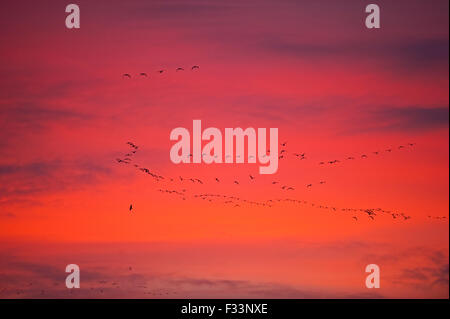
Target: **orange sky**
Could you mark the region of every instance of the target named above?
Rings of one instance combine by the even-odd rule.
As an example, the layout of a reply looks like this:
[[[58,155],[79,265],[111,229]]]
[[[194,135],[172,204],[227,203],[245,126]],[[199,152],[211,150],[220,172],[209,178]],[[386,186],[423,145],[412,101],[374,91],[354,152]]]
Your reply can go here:
[[[0,297],[95,297],[132,298],[164,297],[373,298],[448,298],[449,175],[448,104],[448,1],[402,1],[378,3],[382,9],[382,29],[370,31],[364,27],[364,4],[360,1],[333,2],[245,1],[135,1],[78,1],[82,14],[80,30],[67,30],[64,25],[64,5],[51,0],[30,11],[30,0],[0,5],[0,35],[7,46],[2,49],[0,63],[4,76],[0,81],[0,182]],[[286,142],[287,157],[279,161],[277,174],[258,175],[259,164],[173,164],[169,157],[171,129],[181,126],[192,131],[192,120],[201,119],[203,128],[250,127],[278,127],[280,143]],[[86,287],[70,294],[63,286],[65,264],[80,264]],[[271,207],[203,200],[194,196],[205,193],[232,196],[257,202],[275,201]],[[130,151],[127,140],[140,146],[131,161],[165,177],[159,182],[132,166],[114,161]],[[365,265],[372,263],[380,265],[382,285],[377,291],[365,289]],[[379,212],[373,221],[363,211],[350,212],[345,209],[382,209],[412,217],[407,220]],[[186,196],[158,192],[158,188],[185,192]],[[181,182],[178,177],[201,179],[204,183]],[[295,157],[294,153],[306,153],[304,161]],[[282,185],[295,187],[292,192],[281,189]],[[139,72],[148,72],[149,78],[138,77]],[[132,79],[123,79],[122,73],[131,73]],[[339,164],[318,164],[337,159]],[[200,70],[190,71],[192,65],[200,65]],[[112,282],[120,282],[120,288],[113,288]],[[302,200],[301,205],[285,199]],[[187,70],[175,73],[178,66]]]

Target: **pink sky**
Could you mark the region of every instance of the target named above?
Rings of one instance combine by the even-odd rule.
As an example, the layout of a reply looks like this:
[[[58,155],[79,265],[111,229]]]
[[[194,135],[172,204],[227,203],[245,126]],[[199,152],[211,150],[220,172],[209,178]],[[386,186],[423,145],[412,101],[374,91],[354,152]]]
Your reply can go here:
[[[448,1],[379,1],[382,13],[382,28],[374,31],[364,28],[364,1],[133,1],[77,1],[81,9],[81,29],[66,30],[64,4],[47,0],[38,6],[30,1],[18,1],[0,5],[0,35],[6,45],[1,49],[0,110],[0,296],[8,298],[34,297],[151,298],[240,297],[261,298],[448,298],[449,175],[448,104]],[[258,164],[175,165],[169,159],[170,131],[178,126],[192,130],[192,120],[201,119],[203,127],[279,128],[279,143],[287,141],[287,158],[280,161],[276,175],[258,175]],[[271,207],[248,205],[231,206],[217,200],[210,202],[194,196],[207,193],[234,196],[253,201],[282,200]],[[166,177],[158,182],[129,165],[119,165],[115,160],[129,151],[126,141],[132,141],[140,147],[132,161]],[[65,267],[69,262],[81,265],[82,288],[72,293],[64,287]],[[375,290],[365,288],[365,265],[373,263],[381,266],[382,287]],[[347,212],[346,208],[378,208],[412,217],[406,221],[380,212],[373,221],[362,212]],[[200,178],[205,185],[180,182],[178,176]],[[157,189],[186,190],[187,198],[161,192]],[[342,160],[338,165],[318,165],[334,159]],[[294,157],[293,153],[306,153],[305,161]],[[294,186],[295,191],[285,192],[280,185]],[[292,203],[285,199],[303,200],[308,203]],[[141,72],[149,73],[148,79],[136,76]],[[133,74],[131,79],[121,78],[124,73]],[[200,65],[200,70],[190,71],[192,65]],[[135,208],[132,214],[127,210],[131,202]],[[176,67],[186,68],[185,72],[175,72]],[[402,149],[397,146],[415,143]]]

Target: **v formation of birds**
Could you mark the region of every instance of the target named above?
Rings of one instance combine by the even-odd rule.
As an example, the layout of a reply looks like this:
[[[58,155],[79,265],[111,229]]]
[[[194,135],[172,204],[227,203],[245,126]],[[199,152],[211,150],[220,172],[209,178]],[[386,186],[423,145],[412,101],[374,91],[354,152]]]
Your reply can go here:
[[[116,158],[117,163],[131,165],[139,171],[148,175],[153,178],[156,182],[165,181],[174,185],[183,185],[182,190],[170,189],[158,189],[157,191],[162,193],[174,195],[185,201],[190,197],[193,199],[200,199],[204,201],[220,203],[237,207],[248,205],[271,208],[277,203],[287,202],[295,204],[304,205],[333,212],[351,213],[351,218],[357,222],[362,217],[357,215],[359,214],[373,221],[377,215],[387,215],[395,219],[407,220],[412,217],[401,212],[397,212],[380,208],[353,208],[345,207],[339,208],[332,205],[319,204],[305,200],[288,198],[280,199],[270,199],[262,201],[253,201],[241,197],[222,194],[214,194],[210,193],[198,194],[189,194],[188,190],[189,186],[194,184],[201,185],[206,185],[210,183],[222,184],[226,183],[226,179],[221,177],[212,177],[211,180],[203,180],[199,178],[187,177],[180,176],[176,177],[170,177],[164,176],[138,164],[132,162],[132,158],[140,148],[134,143],[128,141],[127,144],[131,149],[125,154],[124,158]],[[319,165],[334,165],[347,161],[353,161],[357,159],[366,159],[370,156],[368,154],[362,154],[358,157],[345,157],[343,160],[337,159],[319,162]],[[296,186],[283,184],[279,181],[272,181],[270,184],[284,191],[289,192],[296,190]],[[413,148],[416,143],[409,143],[395,148],[387,148],[384,152],[390,153],[395,150],[401,150],[407,147]],[[287,142],[279,144],[283,147],[279,154],[281,159],[286,158],[289,153],[286,149]],[[316,183],[309,183],[304,186],[307,190],[314,186],[327,184],[325,180],[321,180]],[[306,153],[291,153],[297,159],[302,160],[306,159]],[[230,182],[238,187],[241,183],[242,179],[229,179],[228,182]],[[249,182],[253,183],[258,180],[255,176],[248,174],[246,178]],[[446,219],[446,216],[431,216],[430,214],[429,219]],[[380,151],[371,152],[374,157],[381,155]],[[130,213],[134,209],[133,204],[129,206]]]

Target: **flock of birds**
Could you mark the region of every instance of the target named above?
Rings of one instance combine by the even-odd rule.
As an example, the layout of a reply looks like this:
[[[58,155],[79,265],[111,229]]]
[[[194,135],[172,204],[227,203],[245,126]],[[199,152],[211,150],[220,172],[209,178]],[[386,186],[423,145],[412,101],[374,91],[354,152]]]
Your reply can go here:
[[[167,180],[171,182],[178,180],[181,182],[195,183],[204,185],[205,181],[198,178],[187,177],[179,176],[176,178],[167,178],[161,175],[156,173],[145,167],[142,167],[137,164],[132,164],[132,156],[137,152],[138,146],[131,142],[126,142],[132,149],[132,151],[125,154],[123,158],[116,158],[116,162],[124,164],[131,164],[140,171],[149,175],[157,181]],[[294,186],[285,185],[278,181],[272,181],[271,184],[274,185],[279,185],[280,189],[288,191],[292,191],[296,189]],[[216,177],[213,178],[216,183],[222,183],[225,181]],[[233,179],[231,182],[236,185],[240,185],[242,183],[238,180]],[[248,178],[251,181],[253,181],[257,178],[249,173]],[[320,181],[316,184],[321,185],[326,184],[326,181]],[[314,184],[310,183],[305,185],[306,188],[310,188]],[[281,150],[283,154],[287,150]],[[280,144],[285,146],[287,144],[285,143]],[[192,154],[188,155],[192,157]]]
[[[165,181],[179,186],[181,184],[183,188],[179,189],[160,188],[156,190],[163,194],[173,195],[185,201],[188,197],[205,201],[228,205],[235,207],[242,207],[246,205],[264,207],[272,207],[278,203],[288,202],[294,204],[307,205],[314,208],[335,212],[350,213],[353,220],[357,221],[363,216],[371,220],[375,220],[376,216],[387,215],[395,219],[409,220],[412,217],[401,212],[396,212],[380,208],[340,208],[333,205],[320,204],[304,200],[287,198],[281,199],[270,199],[262,201],[255,201],[236,196],[221,194],[206,193],[200,194],[190,194],[187,187],[183,187],[186,183],[189,185],[194,184],[203,185],[211,183],[224,183],[224,178],[214,177],[207,180],[198,178],[178,176],[179,177],[167,177],[132,162],[133,157],[139,148],[137,145],[131,142],[126,143],[130,147],[130,151],[125,154],[123,158],[115,158],[118,163],[132,165],[141,172],[148,175],[157,182]],[[281,189],[287,191],[294,191],[297,187],[285,185],[279,181],[271,181],[271,184],[277,186]],[[279,154],[284,157],[288,154],[286,147],[287,141],[280,144],[282,148]],[[306,153],[291,153],[296,157],[302,159],[306,158]],[[249,173],[247,178],[249,182],[254,182],[257,178]],[[241,180],[231,179],[232,183],[237,186],[241,184]],[[438,219],[446,219],[446,216],[429,216],[429,218]],[[321,180],[316,184],[323,185],[327,181]],[[311,188],[314,184],[308,183],[305,188]],[[407,147],[413,147],[416,143],[409,143]],[[367,158],[367,154],[362,154],[360,158]],[[398,151],[406,147],[404,146],[398,146]],[[133,205],[131,204],[128,210],[132,211]],[[331,162],[339,163],[339,160],[328,161]],[[387,149],[386,152],[392,152],[392,149]],[[373,152],[374,155],[379,155],[379,152]],[[348,160],[355,159],[349,157]]]
[[[371,156],[377,156],[388,153],[391,153],[397,150],[401,150],[412,147],[416,145],[416,143],[406,143],[408,144],[398,146],[394,148],[391,147],[387,148],[383,151],[377,150],[378,151],[373,151],[369,153],[364,153],[357,156],[345,156],[345,158],[328,160],[319,162],[318,165],[333,165],[345,162],[346,161],[353,161],[359,159],[367,159]],[[282,147],[278,156],[279,160],[288,158],[290,153],[285,149],[287,142],[286,142],[280,144]],[[291,153],[296,159],[303,160],[307,160],[306,153],[295,153]],[[266,151],[270,154],[270,149]]]
[[[149,77],[149,74],[145,72],[140,72],[138,75],[138,77],[142,77],[147,78]],[[126,78],[131,79],[132,77],[133,76],[129,73],[124,73],[123,75],[122,73],[122,78]],[[180,72],[185,71],[185,68],[181,67],[179,67],[175,69],[175,72]],[[198,65],[193,65],[195,66],[190,67],[191,72],[192,71],[197,70],[200,68]],[[168,71],[169,70],[163,69],[159,69],[161,70],[155,71],[159,74],[162,74]]]
[[[152,295],[157,298],[166,297],[169,295],[177,295],[177,292],[171,290],[159,288],[160,289],[151,289],[144,283],[137,283],[135,286],[137,292],[141,292],[144,290],[143,295]],[[95,283],[100,285],[100,287],[90,287],[89,290],[94,293],[99,293],[101,294],[106,293],[109,291],[113,291],[112,288],[116,289],[121,288],[120,282],[104,280],[100,280]],[[43,297],[47,296],[51,296],[55,295],[55,293],[60,291],[61,283],[56,281],[51,285],[58,290],[48,289],[35,289],[33,295],[39,295]],[[31,289],[34,287],[41,287],[42,285],[38,283],[29,282],[28,284],[23,286],[28,286],[28,289],[15,289],[15,293],[17,296],[29,294]],[[10,295],[12,291],[4,286],[0,291],[0,296],[5,295]],[[62,291],[67,291],[72,295],[76,289],[68,289],[64,286]],[[131,266],[127,268],[130,272],[133,271]]]
[[[350,161],[358,159],[365,159],[369,158],[369,153],[365,154],[361,154],[361,155],[357,157],[351,156],[346,156],[345,159],[340,160],[338,159],[323,161],[319,162],[319,165],[327,165],[325,164],[331,165],[341,163],[345,161]],[[384,153],[391,153],[395,150],[402,150],[408,147],[410,148],[416,145],[415,143],[409,143],[405,145],[399,145],[398,147],[394,148],[387,148],[383,151],[374,151],[370,153],[373,156],[378,156]]]

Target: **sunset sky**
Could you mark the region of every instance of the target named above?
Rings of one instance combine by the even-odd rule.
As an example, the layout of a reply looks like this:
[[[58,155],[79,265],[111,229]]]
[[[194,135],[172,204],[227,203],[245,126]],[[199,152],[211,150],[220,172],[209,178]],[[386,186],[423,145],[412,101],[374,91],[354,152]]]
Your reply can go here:
[[[65,28],[67,1],[17,1],[0,3],[0,134],[0,298],[449,298],[449,1],[375,1],[381,7],[381,29],[365,28],[365,7],[371,1],[188,0],[76,1],[81,10],[81,29]],[[275,175],[259,175],[259,164],[173,164],[170,159],[170,131],[178,126],[191,130],[195,119],[201,120],[203,128],[278,128],[280,149],[287,151]],[[65,288],[65,266],[76,263],[81,268],[81,289]],[[365,285],[367,264],[380,266],[381,288],[368,290]],[[223,194],[269,205],[262,206],[215,197],[210,201],[194,195]],[[129,165],[116,162],[131,150],[128,140],[139,146]],[[134,163],[164,177],[159,181],[138,169]],[[361,209],[373,209],[377,214],[373,221]],[[179,179],[199,178],[204,184]],[[185,195],[157,191],[174,190]],[[293,154],[305,153],[305,160]]]

